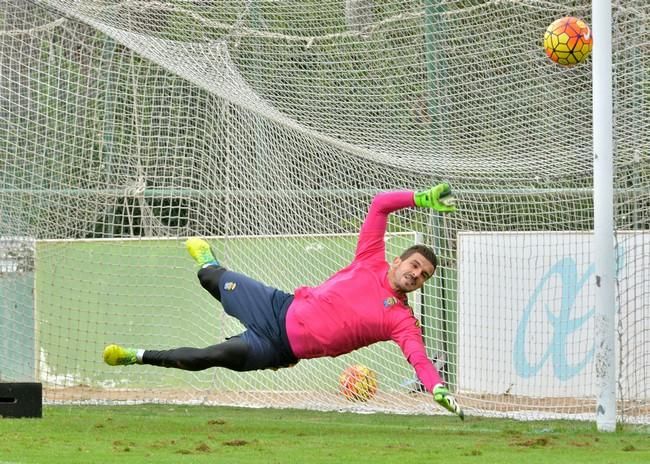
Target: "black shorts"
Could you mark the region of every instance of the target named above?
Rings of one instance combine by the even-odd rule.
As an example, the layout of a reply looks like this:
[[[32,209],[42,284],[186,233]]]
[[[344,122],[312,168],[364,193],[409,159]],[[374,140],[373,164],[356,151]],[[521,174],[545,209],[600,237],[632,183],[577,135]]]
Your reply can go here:
[[[244,275],[231,271],[224,271],[219,280],[219,285],[221,296],[221,302],[226,313],[236,318],[245,326],[247,330],[236,336],[241,338],[247,342],[249,349],[246,363],[242,370],[252,370],[272,368],[288,367],[298,362],[291,350],[286,331],[286,314],[289,306],[293,300],[293,295],[265,285]]]

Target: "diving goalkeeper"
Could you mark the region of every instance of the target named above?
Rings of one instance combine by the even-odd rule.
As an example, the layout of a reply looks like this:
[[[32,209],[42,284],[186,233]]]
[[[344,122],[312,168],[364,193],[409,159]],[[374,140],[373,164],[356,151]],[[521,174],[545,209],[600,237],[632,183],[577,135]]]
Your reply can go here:
[[[435,367],[427,356],[419,324],[408,304],[407,293],[420,289],[433,274],[438,263],[433,249],[423,245],[414,245],[388,263],[385,258],[385,235],[389,214],[394,211],[413,206],[431,208],[442,213],[456,211],[451,202],[451,191],[448,184],[440,184],[422,192],[396,191],[379,193],[373,199],[359,234],[354,260],[317,287],[299,287],[293,295],[265,285],[241,274],[231,271],[220,265],[207,242],[198,238],[189,238],[186,243],[187,250],[199,266],[198,277],[201,284],[211,295],[220,301],[226,313],[236,318],[246,327],[245,331],[218,344],[202,348],[181,347],[162,351],[125,348],[118,345],[108,345],[103,352],[104,361],[111,366],[142,364],[196,371],[214,367],[221,367],[239,371],[290,367],[302,359],[341,355],[376,342],[391,340],[397,343],[424,386],[442,407],[464,419],[463,412],[445,385]]]

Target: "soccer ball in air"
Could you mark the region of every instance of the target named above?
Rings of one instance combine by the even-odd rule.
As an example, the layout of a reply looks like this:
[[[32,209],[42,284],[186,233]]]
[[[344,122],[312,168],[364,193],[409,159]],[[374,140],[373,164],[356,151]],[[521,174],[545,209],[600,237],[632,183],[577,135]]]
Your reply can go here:
[[[374,397],[378,386],[376,373],[372,369],[360,364],[347,367],[339,376],[339,390],[343,396],[352,401],[360,401],[364,402]]]
[[[561,65],[568,66],[572,66],[585,60],[589,55],[592,49],[592,35],[589,27],[583,20],[570,16],[561,18],[553,22],[547,29],[544,35],[544,46],[546,54],[551,60]]]

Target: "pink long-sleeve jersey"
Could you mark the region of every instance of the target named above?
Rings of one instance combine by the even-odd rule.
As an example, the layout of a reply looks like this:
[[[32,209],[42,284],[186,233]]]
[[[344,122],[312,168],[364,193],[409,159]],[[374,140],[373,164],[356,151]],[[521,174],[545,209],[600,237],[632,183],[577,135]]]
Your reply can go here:
[[[354,259],[351,264],[337,272],[319,286],[298,288],[286,316],[286,327],[288,339],[295,356],[299,359],[341,355],[376,342],[392,340],[398,344],[407,360],[414,368],[420,380],[429,392],[439,383],[443,383],[439,374],[426,354],[419,323],[408,306],[406,297],[392,290],[387,277],[389,266],[385,258],[385,245],[384,238],[389,214],[395,210],[414,206],[414,193],[409,191],[378,193],[371,203],[367,217],[361,229]]]

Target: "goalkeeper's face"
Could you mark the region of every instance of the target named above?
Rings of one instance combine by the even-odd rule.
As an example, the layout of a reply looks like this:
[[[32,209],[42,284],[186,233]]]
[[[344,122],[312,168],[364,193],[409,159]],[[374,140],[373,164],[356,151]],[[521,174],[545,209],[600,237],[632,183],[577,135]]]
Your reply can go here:
[[[407,293],[421,288],[424,284],[433,274],[435,269],[432,263],[421,254],[416,252],[403,259],[396,257],[391,264],[388,273],[388,279],[391,286],[395,291],[402,293]]]

